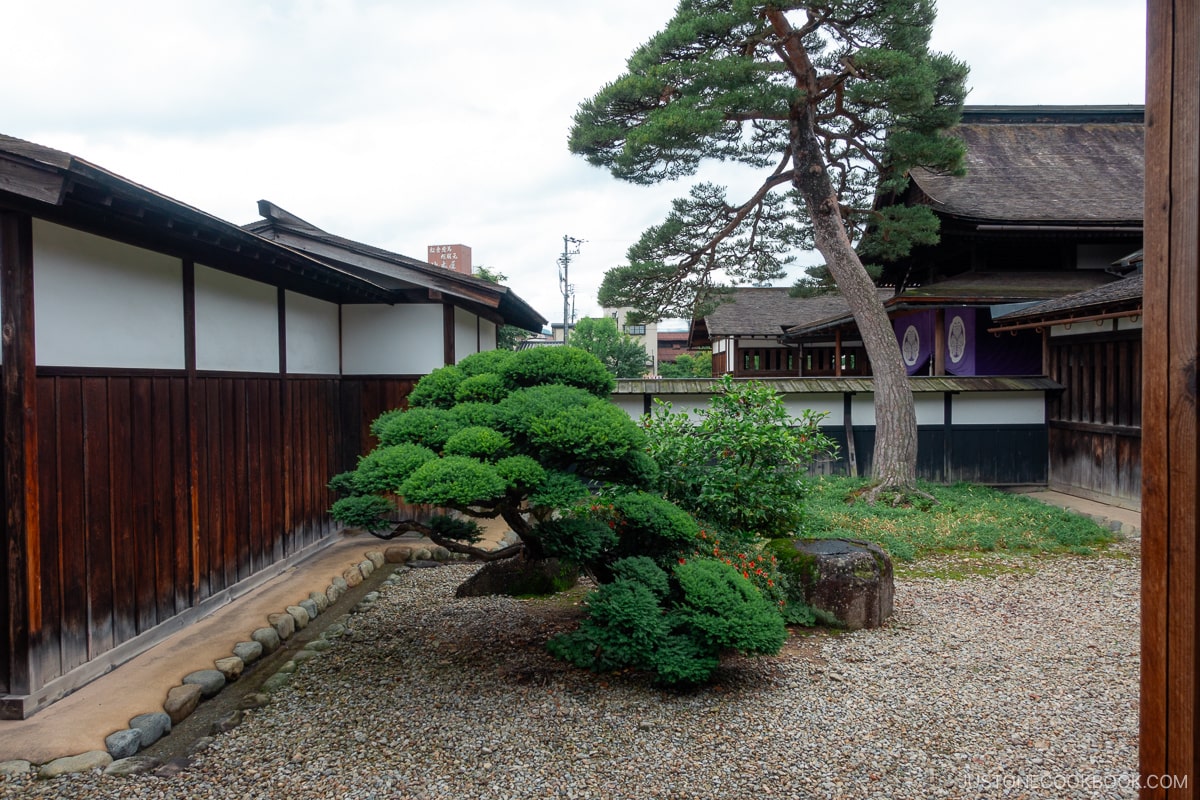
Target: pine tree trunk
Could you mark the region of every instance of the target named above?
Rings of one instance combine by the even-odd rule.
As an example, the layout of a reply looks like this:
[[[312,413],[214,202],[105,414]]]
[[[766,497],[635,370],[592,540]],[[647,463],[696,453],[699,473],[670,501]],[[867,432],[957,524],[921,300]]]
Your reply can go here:
[[[854,317],[870,361],[874,378],[875,438],[873,469],[874,495],[880,490],[897,490],[906,493],[916,489],[917,430],[914,401],[899,347],[890,321],[878,297],[876,288],[853,247],[841,216],[840,207],[811,118],[793,120],[793,146],[795,157],[795,186],[805,201],[813,223],[815,244],[826,260],[827,266]]]

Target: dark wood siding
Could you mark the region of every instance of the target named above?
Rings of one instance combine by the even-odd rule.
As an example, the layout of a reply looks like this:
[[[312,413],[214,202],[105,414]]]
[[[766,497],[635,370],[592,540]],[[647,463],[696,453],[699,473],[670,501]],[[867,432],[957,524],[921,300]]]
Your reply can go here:
[[[1140,506],[1141,478],[1141,388],[1142,353],[1140,333],[1051,338],[1048,351],[1048,376],[1064,386],[1064,391],[1049,398],[1047,414],[1050,437],[1050,487],[1061,491],[1111,500],[1136,508]]]
[[[44,509],[40,519],[44,621],[33,655],[42,685],[327,536],[334,528],[326,512],[333,499],[324,485],[340,467],[341,395],[339,379],[294,377],[163,374],[76,374],[59,369],[40,371],[37,379],[39,483]]]
[[[1024,425],[955,425],[947,432],[945,426],[919,426],[917,475],[920,479],[940,483],[971,482],[992,485],[1045,485],[1047,478],[1047,438],[1045,425]],[[854,425],[853,432],[859,475],[869,475],[873,465],[874,427]],[[816,463],[813,474],[848,474],[846,436],[843,427],[829,427],[823,432],[839,444],[839,455],[836,460]]]

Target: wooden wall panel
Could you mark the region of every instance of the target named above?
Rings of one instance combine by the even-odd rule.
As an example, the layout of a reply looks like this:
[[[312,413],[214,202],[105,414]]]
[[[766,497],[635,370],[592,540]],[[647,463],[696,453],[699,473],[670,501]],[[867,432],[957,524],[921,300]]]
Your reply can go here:
[[[5,581],[0,586],[0,694],[10,693],[10,658],[14,653],[13,628],[10,615],[14,612],[9,597],[8,578],[0,578]],[[17,565],[10,563],[10,543],[6,541],[0,544],[0,576],[10,576]],[[0,476],[0,508],[8,509],[6,490],[8,481]],[[5,437],[0,433],[0,471],[8,462],[5,450]],[[4,403],[0,401],[0,432],[4,431]],[[0,385],[3,385],[3,366],[0,364]]]

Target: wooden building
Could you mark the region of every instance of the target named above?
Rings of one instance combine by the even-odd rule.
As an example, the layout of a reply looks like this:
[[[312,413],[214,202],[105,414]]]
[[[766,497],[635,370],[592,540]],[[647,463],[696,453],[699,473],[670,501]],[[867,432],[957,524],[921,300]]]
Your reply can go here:
[[[727,374],[737,378],[784,378],[805,376],[870,375],[870,369],[864,350],[855,330],[851,329],[844,340],[839,332],[813,339],[806,350],[787,345],[780,339],[785,330],[805,326],[831,318],[849,317],[848,306],[840,294],[832,293],[808,297],[792,297],[789,288],[769,287],[739,287],[729,291],[720,304],[703,317],[690,321],[688,344],[690,348],[711,347],[713,355],[713,375],[717,377]],[[880,299],[884,300],[894,293],[889,289],[880,289]]]
[[[506,322],[537,330],[545,321],[504,288],[305,229],[294,218],[267,204],[261,229],[281,242],[215,218],[64,152],[0,136],[0,314],[3,322],[1,431],[5,546],[0,550],[0,718],[24,718],[326,544],[333,531],[327,478],[353,464],[369,417],[400,402],[421,374],[493,344],[496,326]]]
[[[1033,333],[1039,337],[1043,359],[1042,373],[1064,388],[1049,395],[1047,406],[1049,469],[1048,482],[1051,489],[1136,509],[1141,505],[1141,457],[1143,277],[1140,273],[1096,289],[1033,305],[998,317],[992,330],[1004,342],[1009,336]]]

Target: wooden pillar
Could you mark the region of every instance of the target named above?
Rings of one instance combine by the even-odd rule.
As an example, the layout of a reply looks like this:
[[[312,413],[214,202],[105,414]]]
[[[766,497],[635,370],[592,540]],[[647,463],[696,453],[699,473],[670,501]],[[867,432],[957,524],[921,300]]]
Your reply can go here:
[[[443,327],[444,365],[452,365],[456,363],[456,347],[455,336],[456,332],[455,323],[455,307],[449,303],[443,304]]]
[[[33,651],[42,625],[41,611],[38,471],[32,239],[32,221],[29,215],[0,210],[0,295],[3,303],[2,330],[3,391],[3,474],[5,500],[5,542],[8,569],[5,590],[8,594],[7,645],[9,689],[11,694],[28,694],[40,688]],[[23,717],[23,709],[0,708],[0,718]]]
[[[946,375],[946,354],[947,348],[945,322],[945,308],[939,308],[935,310],[933,353],[933,374],[939,376]]]
[[[835,333],[834,368],[834,377],[842,377],[842,333],[839,328]]]
[[[1143,798],[1193,798],[1197,792],[1200,729],[1197,725],[1198,683],[1196,656],[1200,638],[1197,624],[1200,574],[1196,509],[1198,495],[1197,364],[1197,299],[1200,135],[1200,6],[1192,1],[1148,0],[1146,143],[1144,341],[1143,358],[1142,645],[1140,732],[1140,767]],[[1165,791],[1161,775],[1187,784]]]

